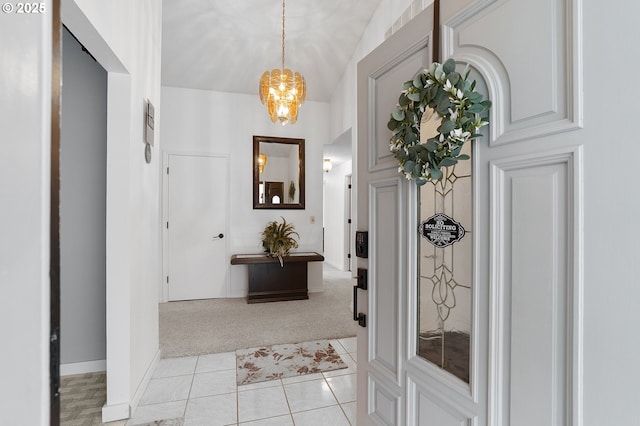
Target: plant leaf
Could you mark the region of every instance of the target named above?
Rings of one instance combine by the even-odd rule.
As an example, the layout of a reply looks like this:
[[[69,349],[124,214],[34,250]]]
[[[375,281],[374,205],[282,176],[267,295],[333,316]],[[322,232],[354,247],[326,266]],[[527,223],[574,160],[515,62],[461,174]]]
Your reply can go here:
[[[411,172],[416,165],[417,164],[413,161],[409,160],[410,161],[406,161],[403,166],[403,170],[408,173]]]
[[[415,102],[419,102],[421,94],[418,92],[414,92],[406,95],[406,97],[410,100]]]
[[[412,132],[408,132],[405,137],[404,139],[407,144],[414,144],[416,143],[418,139],[418,135],[416,133]]]
[[[400,121],[404,120],[405,116],[405,112],[401,109],[398,107],[396,107],[396,108],[392,113],[393,118],[398,121]]]
[[[447,114],[450,107],[451,107],[451,103],[448,97],[443,97],[438,103],[435,109],[441,115],[445,115]]]
[[[438,148],[439,145],[438,144],[436,140],[431,139],[427,141],[427,142],[425,145],[426,149],[431,152],[435,152]]]
[[[455,61],[451,58],[449,58],[443,65],[443,69],[446,74],[449,74],[455,71]]]
[[[444,120],[438,129],[439,133],[447,134],[454,130],[456,126],[454,122],[450,120]]]
[[[413,82],[413,86],[417,87],[418,88],[423,88],[424,86],[424,85],[421,78],[422,74],[418,74],[414,79]]]
[[[442,171],[438,168],[431,168],[430,171],[431,178],[436,181],[438,181],[442,179],[443,175]]]
[[[458,161],[457,160],[452,158],[447,157],[443,159],[440,164],[441,167],[447,167],[455,165]]]
[[[470,101],[474,102],[478,101],[482,99],[482,95],[480,93],[476,92],[469,92],[466,96]]]
[[[481,104],[476,103],[476,104],[471,105],[467,110],[467,112],[473,113],[475,114],[483,112],[486,110],[486,107]]]
[[[446,74],[444,70],[443,69],[443,65],[438,65],[435,70],[434,75],[438,81],[440,81],[444,78]]]
[[[460,74],[454,71],[455,72],[450,72],[447,76],[447,80],[449,80],[451,84],[451,85],[456,86],[456,85],[460,80]]]

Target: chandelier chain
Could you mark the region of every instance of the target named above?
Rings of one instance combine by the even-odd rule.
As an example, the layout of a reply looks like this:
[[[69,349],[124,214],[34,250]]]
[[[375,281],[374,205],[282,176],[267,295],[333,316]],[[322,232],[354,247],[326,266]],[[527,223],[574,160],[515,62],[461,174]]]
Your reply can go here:
[[[285,61],[285,0],[283,0],[282,3],[282,69],[284,73],[285,65],[284,67]]]

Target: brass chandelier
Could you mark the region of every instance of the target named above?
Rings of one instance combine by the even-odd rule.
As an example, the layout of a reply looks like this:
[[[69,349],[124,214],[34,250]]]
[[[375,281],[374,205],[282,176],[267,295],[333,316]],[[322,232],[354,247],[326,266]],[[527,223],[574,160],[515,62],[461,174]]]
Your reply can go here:
[[[274,123],[279,121],[283,125],[296,123],[298,116],[298,110],[303,103],[306,97],[306,84],[303,76],[298,72],[294,72],[284,67],[285,55],[285,0],[282,0],[282,68],[264,72],[261,78],[260,85],[260,98],[262,103],[267,105],[269,116]]]

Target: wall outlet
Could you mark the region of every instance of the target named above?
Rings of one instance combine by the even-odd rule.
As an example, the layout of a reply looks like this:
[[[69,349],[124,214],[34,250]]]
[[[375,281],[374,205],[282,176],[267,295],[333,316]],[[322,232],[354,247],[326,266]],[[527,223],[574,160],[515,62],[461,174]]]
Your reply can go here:
[[[311,215],[313,216],[310,216],[310,222],[311,224],[315,224],[316,219],[315,216]]]

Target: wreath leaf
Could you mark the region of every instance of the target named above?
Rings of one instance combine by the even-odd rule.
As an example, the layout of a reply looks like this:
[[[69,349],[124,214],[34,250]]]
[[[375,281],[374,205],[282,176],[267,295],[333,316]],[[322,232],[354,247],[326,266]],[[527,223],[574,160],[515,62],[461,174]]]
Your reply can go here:
[[[468,81],[469,71],[468,65],[461,74],[455,71],[455,60],[449,59],[443,64],[435,62],[415,75],[413,79],[404,83],[402,93],[387,125],[392,134],[390,142],[390,150],[399,163],[399,172],[404,174],[407,179],[414,180],[417,185],[423,185],[429,181],[437,181],[443,178],[442,168],[452,166],[461,160],[469,160],[469,155],[459,153],[466,142],[482,136],[475,131],[488,123],[488,119],[479,115],[488,111],[491,106],[491,101],[483,99],[482,94],[474,91],[476,81]],[[435,111],[440,119],[440,123],[437,129],[438,134],[430,138],[424,143],[420,143],[420,124],[423,113],[428,109]]]
[[[453,121],[449,120],[443,120],[443,121],[438,130],[439,130],[440,133],[449,133],[455,129],[456,125]]]
[[[441,167],[447,167],[455,165],[458,161],[456,159],[447,157],[442,160],[440,164]]]
[[[455,71],[455,62],[454,60],[450,58],[442,65],[445,73],[449,74]]]
[[[410,93],[405,96],[410,100],[415,102],[419,102],[421,97],[421,93],[419,92],[413,92],[415,93]]]
[[[405,116],[405,112],[399,108],[397,108],[393,113],[392,115],[393,117],[396,121],[400,121],[404,120]]]

